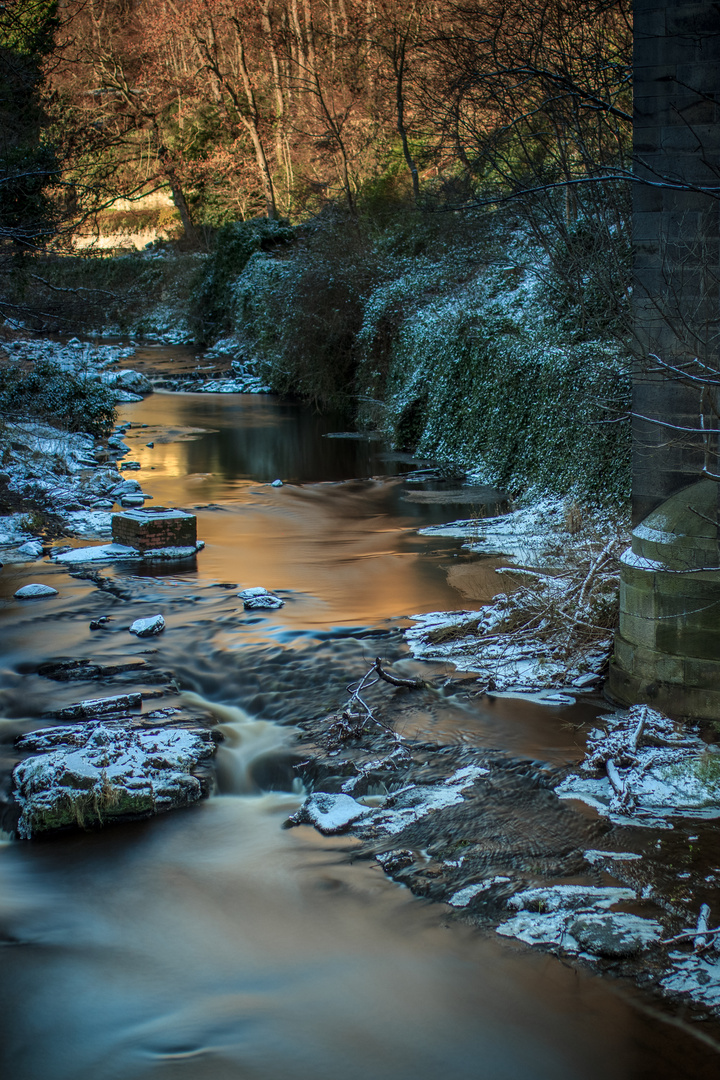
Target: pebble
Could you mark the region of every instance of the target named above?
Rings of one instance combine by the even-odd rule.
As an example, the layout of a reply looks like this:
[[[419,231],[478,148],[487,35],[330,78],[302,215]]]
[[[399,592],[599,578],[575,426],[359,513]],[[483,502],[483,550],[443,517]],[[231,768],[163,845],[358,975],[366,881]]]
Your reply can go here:
[[[58,595],[58,591],[51,586],[35,583],[21,587],[14,593],[14,597],[19,599],[38,598],[44,598]]]
[[[272,487],[278,488],[284,486],[282,480],[280,479],[275,479],[271,484]]]

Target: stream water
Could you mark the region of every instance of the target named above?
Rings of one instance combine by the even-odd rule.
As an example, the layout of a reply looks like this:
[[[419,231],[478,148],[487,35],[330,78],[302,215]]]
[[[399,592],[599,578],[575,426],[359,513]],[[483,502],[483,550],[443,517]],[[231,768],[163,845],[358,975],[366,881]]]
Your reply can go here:
[[[97,833],[0,844],[1,1059],[12,1080],[351,1080],[470,1080],[632,1080],[716,1076],[718,1049],[620,985],[576,971],[555,959],[448,921],[446,909],[419,901],[366,861],[352,861],[352,838],[324,839],[308,828],[285,831],[280,825],[302,800],[282,764],[289,754],[293,722],[338,707],[347,682],[364,672],[378,652],[409,673],[419,671],[401,642],[404,616],[482,602],[482,586],[469,601],[448,583],[448,571],[463,561],[458,543],[418,537],[418,526],[468,514],[468,508],[412,501],[414,466],[360,440],[327,438],[334,421],[267,397],[157,394],[120,410],[138,477],[157,504],[193,507],[206,548],[183,570],[103,568],[101,581],[77,578],[49,563],[7,565],[0,576],[0,750],[7,773],[16,735],[42,725],[41,713],[82,698],[132,689],[164,691],[163,704],[199,702],[219,720],[226,738],[218,756],[219,793],[190,810]],[[406,719],[408,730],[443,742],[464,740],[555,763],[580,757],[574,725],[599,707],[552,708],[500,698],[470,707],[427,695]],[[109,666],[144,660],[145,670],[122,671],[104,684],[53,682],[37,673],[41,663],[84,657]],[[287,602],[281,611],[244,613],[234,586],[277,589]],[[52,582],[61,594],[50,603],[17,604],[11,594],[28,581]],[[149,643],[126,633],[132,619],[159,611],[166,617],[167,631]],[[108,630],[90,632],[89,619],[110,615]]]

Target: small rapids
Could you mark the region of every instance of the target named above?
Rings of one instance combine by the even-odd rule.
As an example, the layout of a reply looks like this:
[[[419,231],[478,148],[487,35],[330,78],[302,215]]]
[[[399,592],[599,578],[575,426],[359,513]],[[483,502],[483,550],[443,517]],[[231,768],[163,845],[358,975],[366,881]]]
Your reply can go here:
[[[293,765],[298,759],[289,749],[297,729],[287,726],[282,727],[271,721],[253,718],[242,708],[209,701],[198,694],[187,692],[180,696],[180,703],[199,708],[217,720],[216,730],[223,736],[215,757],[218,793],[222,795],[257,795],[268,791],[289,792],[301,796],[304,792],[303,783],[294,773]]]
[[[442,481],[435,500],[408,501],[416,465],[385,453],[380,443],[326,438],[333,421],[265,397],[157,394],[122,409],[130,451],[156,504],[192,508],[206,546],[193,565],[177,570],[104,566],[99,575],[74,577],[50,563],[6,565],[0,574],[0,761],[7,783],[16,736],[49,723],[42,717],[79,700],[140,690],[144,709],[175,706],[203,715],[224,736],[216,754],[217,792],[189,809],[96,832],[72,832],[29,843],[0,841],[0,1053],[5,1075],[21,1080],[433,1080],[641,1080],[697,1080],[714,1075],[716,1048],[642,1003],[633,990],[567,967],[556,959],[449,919],[450,908],[416,899],[360,854],[358,840],[281,827],[303,800],[295,726],[338,709],[347,698],[346,685],[363,674],[379,654],[411,676],[422,669],[409,658],[400,632],[409,613],[465,607],[470,601],[447,580],[462,559],[458,542],[420,537],[417,529],[454,515],[442,505]],[[599,706],[555,709],[506,699],[468,703],[448,689],[405,701],[393,717],[402,733],[457,749],[467,746],[556,766],[581,760],[577,730]],[[509,772],[487,796],[487,858],[511,846],[518,860],[541,860],[545,849],[525,841],[527,820],[534,816],[553,848],[570,810],[546,818],[531,776]],[[254,585],[281,592],[286,606],[277,612],[244,612],[238,591]],[[34,579],[52,584],[60,594],[51,602],[21,607],[11,599],[16,588]],[[132,620],[160,611],[168,627],[158,638],[144,641],[127,633]],[[77,681],[52,677],[59,664],[81,658],[88,661]],[[422,671],[455,678],[451,669],[429,664]],[[101,616],[109,617],[101,630],[88,629]],[[581,845],[586,818],[575,825]]]

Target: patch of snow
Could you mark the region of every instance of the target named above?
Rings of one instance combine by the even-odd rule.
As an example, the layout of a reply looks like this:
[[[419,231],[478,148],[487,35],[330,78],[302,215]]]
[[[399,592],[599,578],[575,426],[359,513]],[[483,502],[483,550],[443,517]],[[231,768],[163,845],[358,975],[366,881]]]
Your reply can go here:
[[[58,555],[51,555],[52,561],[66,565],[73,565],[91,562],[106,562],[120,560],[134,560],[142,557],[138,550],[126,545],[112,543],[103,545],[76,548]]]
[[[110,536],[112,532],[112,513],[105,510],[97,510],[93,511],[77,511],[66,514],[64,518],[65,528],[70,535],[81,537],[101,537]]]
[[[485,881],[468,885],[453,894],[448,901],[449,905],[459,908],[467,907],[471,900],[481,893],[488,890],[495,884],[506,883],[512,880],[508,877],[502,876],[496,876]]]
[[[670,953],[669,958],[672,965],[670,973],[661,979],[660,986],[666,993],[688,997],[694,1001],[717,1009],[720,1005],[720,957],[716,955],[708,955],[688,954],[678,951]]]
[[[413,785],[393,793],[385,805],[375,810],[366,820],[383,834],[397,834],[434,811],[458,804],[463,801],[463,792],[473,785],[481,777],[489,774],[489,770],[479,766],[468,766],[456,772],[441,785]]]
[[[512,909],[543,913],[551,913],[563,910],[573,911],[587,908],[606,909],[621,901],[634,899],[636,893],[628,888],[572,885],[559,885],[533,888],[516,893],[508,899],[507,906]]]
[[[199,540],[195,545],[189,546],[176,546],[160,548],[146,549],[142,554],[144,561],[160,561],[181,560],[194,557],[198,551],[202,549],[203,543]]]
[[[593,865],[608,859],[618,861],[633,861],[642,859],[642,855],[637,853],[629,852],[613,852],[596,849],[589,849],[583,853],[586,860]]]
[[[636,554],[632,551],[632,548],[628,548],[621,556],[620,561],[623,564],[636,569],[646,570],[650,572],[658,572],[668,569],[662,562],[643,557]]]
[[[506,905],[519,914],[496,927],[499,935],[519,939],[531,945],[540,944],[554,946],[570,953],[585,951],[595,955],[629,955],[649,946],[661,938],[662,928],[656,921],[625,913],[610,913],[606,910],[618,903],[635,899],[635,892],[625,888],[561,885],[525,890],[510,897]]]
[[[547,565],[545,553],[548,532],[561,532],[565,513],[563,502],[556,499],[544,499],[528,507],[513,511],[507,514],[494,517],[459,520],[445,524],[429,526],[419,530],[421,535],[463,539],[465,547],[472,551],[486,555],[501,555],[514,558],[524,565],[533,566],[538,564]]]

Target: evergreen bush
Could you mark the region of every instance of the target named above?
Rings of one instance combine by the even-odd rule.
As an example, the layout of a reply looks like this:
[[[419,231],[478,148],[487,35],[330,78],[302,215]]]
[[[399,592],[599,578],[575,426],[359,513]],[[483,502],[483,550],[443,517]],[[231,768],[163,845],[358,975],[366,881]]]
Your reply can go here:
[[[67,430],[85,432],[97,436],[109,434],[115,420],[114,394],[109,387],[85,377],[72,374],[51,361],[41,360],[28,369],[0,368],[0,412],[6,419],[12,416],[33,417]]]

